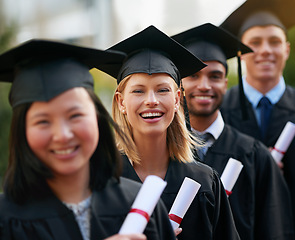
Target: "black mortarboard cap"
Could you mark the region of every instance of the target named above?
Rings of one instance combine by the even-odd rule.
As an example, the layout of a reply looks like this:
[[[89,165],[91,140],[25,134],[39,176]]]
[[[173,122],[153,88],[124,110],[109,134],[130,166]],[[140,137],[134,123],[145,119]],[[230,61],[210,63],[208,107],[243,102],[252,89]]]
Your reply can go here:
[[[102,64],[115,64],[123,61],[125,54],[117,52],[105,51],[77,46],[60,42],[35,39],[24,43],[0,55],[0,82],[12,82],[9,98],[11,106],[15,107],[20,104],[38,101],[48,101],[54,97],[67,90],[76,87],[93,88],[93,79],[88,70],[94,67],[98,68]]]
[[[128,38],[109,48],[111,50],[122,51],[128,55],[123,64],[115,64],[111,66],[102,67],[101,69],[117,79],[118,83],[127,76],[134,73],[139,73],[141,72],[150,74],[155,73],[166,73],[170,75],[179,86],[181,78],[185,77],[194,73],[206,66],[206,65],[181,45],[154,26],[150,26],[142,31]]]
[[[294,12],[295,6],[295,0],[249,0],[245,2],[230,15],[220,26],[225,29],[237,36],[241,37],[242,33],[248,29],[254,26],[258,26],[275,25],[281,28],[285,31],[290,28],[295,24]]]
[[[235,36],[224,30],[210,23],[205,23],[205,24],[192,28],[176,35],[172,36],[173,39],[177,41],[184,46],[195,55],[199,57],[203,61],[218,61],[224,65],[227,70],[227,59],[229,59],[237,56],[240,51],[242,55],[243,54],[253,51],[248,47],[239,41]]]
[[[217,61],[224,65],[227,72],[227,59],[229,59],[237,56],[238,62],[238,73],[240,86],[241,96],[241,102],[243,107],[245,105],[245,96],[243,90],[241,68],[241,62],[240,58],[241,54],[252,52],[252,50],[241,42],[235,36],[224,30],[210,23],[206,23],[196,27],[175,35],[171,37],[183,45],[194,54],[198,56],[202,61]],[[246,110],[243,108],[243,118],[247,120],[248,116]]]

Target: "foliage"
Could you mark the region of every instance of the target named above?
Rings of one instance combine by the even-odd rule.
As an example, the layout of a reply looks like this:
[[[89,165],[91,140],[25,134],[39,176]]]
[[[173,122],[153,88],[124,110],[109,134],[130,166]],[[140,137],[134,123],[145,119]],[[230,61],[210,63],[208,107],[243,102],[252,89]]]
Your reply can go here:
[[[8,156],[8,143],[11,115],[11,108],[8,102],[8,93],[10,88],[10,84],[6,83],[0,83],[0,191],[1,193],[3,176],[6,168],[7,168]],[[14,37],[15,31],[15,26],[11,26],[9,27],[1,25],[0,32],[0,53],[1,53],[8,49]]]

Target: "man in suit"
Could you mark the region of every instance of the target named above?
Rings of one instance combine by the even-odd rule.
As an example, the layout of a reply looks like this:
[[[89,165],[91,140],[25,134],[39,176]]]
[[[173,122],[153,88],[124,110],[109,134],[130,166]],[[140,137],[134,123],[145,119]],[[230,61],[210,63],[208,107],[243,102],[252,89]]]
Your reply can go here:
[[[248,0],[230,15],[220,26],[237,36],[239,36],[242,42],[250,47],[254,52],[243,56],[246,68],[246,74],[243,78],[242,84],[238,85],[244,90],[239,92],[239,87],[235,86],[228,91],[223,102],[221,110],[225,122],[241,131],[242,132],[262,141],[268,148],[273,148],[281,133],[284,127],[288,121],[295,123],[295,89],[284,82],[283,71],[290,52],[290,44],[287,39],[287,30],[293,26],[295,22],[294,14],[295,0],[260,0],[256,1],[252,0]],[[278,163],[283,172],[291,194],[292,202],[295,202],[295,140],[293,139],[281,162]],[[241,105],[239,99],[243,91],[246,97],[245,103]],[[242,117],[242,111],[246,112],[247,117]],[[295,207],[293,207],[293,216],[295,216]]]

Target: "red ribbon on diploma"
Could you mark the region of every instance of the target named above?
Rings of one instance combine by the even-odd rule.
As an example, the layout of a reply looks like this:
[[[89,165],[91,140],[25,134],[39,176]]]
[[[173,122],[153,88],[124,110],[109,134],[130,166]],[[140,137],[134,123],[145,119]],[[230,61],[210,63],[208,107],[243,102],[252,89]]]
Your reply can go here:
[[[182,219],[182,218],[174,214],[169,214],[169,219],[179,224],[181,223]]]
[[[232,191],[229,191],[225,189],[225,191],[228,196],[232,194]]]
[[[148,222],[150,217],[149,217],[148,213],[144,211],[139,209],[134,208],[130,210],[130,214],[131,212],[136,213],[137,213],[141,215],[145,218],[146,218],[147,222]]]
[[[282,154],[283,155],[285,155],[286,152],[280,150],[274,147],[273,149],[278,152]]]

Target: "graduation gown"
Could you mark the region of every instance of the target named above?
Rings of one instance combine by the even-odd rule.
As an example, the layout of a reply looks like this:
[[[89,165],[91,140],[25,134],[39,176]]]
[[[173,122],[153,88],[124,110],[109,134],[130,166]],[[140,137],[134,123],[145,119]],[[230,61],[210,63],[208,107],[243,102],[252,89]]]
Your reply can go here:
[[[200,183],[201,186],[196,196],[184,217],[180,225],[183,230],[177,237],[180,240],[191,240],[202,239],[206,240],[217,239],[229,239],[231,240],[240,239],[237,232],[226,194],[217,173],[211,168],[201,163],[194,162],[192,163],[183,163],[171,160],[169,164],[165,178],[167,185],[162,194],[161,198],[166,206],[168,212],[170,210],[178,192],[185,177],[188,177]],[[123,155],[123,176],[140,182],[141,181],[127,157]]]
[[[280,171],[267,148],[259,141],[239,132],[231,126],[225,124],[225,126],[220,136],[208,150],[203,162],[214,168],[221,175],[230,157],[240,161],[243,165],[243,168],[229,198],[237,229],[241,238],[245,240],[264,239],[294,239],[292,220],[292,215],[290,211],[291,201],[289,191],[286,183]]]
[[[68,209],[65,205],[52,194],[43,200],[36,201],[32,200],[27,202],[23,205],[16,204],[10,201],[2,194],[0,197],[0,239],[3,240],[41,240],[83,240],[78,224],[72,211]],[[100,240],[115,234],[118,232],[138,192],[141,185],[128,179],[121,178],[120,185],[113,178],[102,191],[93,191],[91,202],[91,239]],[[162,202],[158,203],[144,232],[149,239],[164,239],[176,239],[168,218],[166,209]]]
[[[226,123],[251,136],[262,141],[267,147],[273,147],[280,135],[287,121],[295,122],[295,89],[289,86],[286,86],[286,90],[281,98],[273,107],[268,128],[266,135],[265,141],[262,140],[260,133],[259,128],[251,103],[247,100],[246,104],[249,117],[249,120],[242,120],[239,99],[238,85],[228,90],[225,96],[221,110],[222,115]],[[290,191],[292,202],[295,203],[295,140],[294,138],[286,153],[282,161],[284,165],[283,173]],[[293,216],[295,219],[295,206],[293,203]],[[295,220],[294,222],[294,232],[295,230]]]

